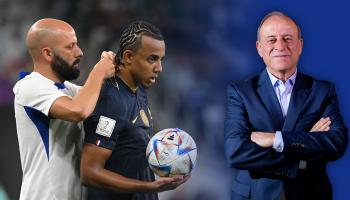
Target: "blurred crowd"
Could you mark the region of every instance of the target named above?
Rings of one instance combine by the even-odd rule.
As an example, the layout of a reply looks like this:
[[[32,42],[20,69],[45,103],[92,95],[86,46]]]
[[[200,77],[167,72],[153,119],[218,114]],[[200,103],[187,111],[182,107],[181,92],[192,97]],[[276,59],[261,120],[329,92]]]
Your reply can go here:
[[[18,71],[32,71],[32,63],[25,47],[25,36],[29,26],[39,18],[48,17],[63,19],[71,24],[77,32],[78,42],[84,53],[81,65],[81,76],[76,82],[82,84],[93,66],[99,59],[100,53],[104,50],[117,51],[117,45],[121,31],[129,23],[136,20],[144,20],[150,22],[159,27],[165,37],[166,47],[166,57],[163,64],[163,71],[156,84],[149,92],[150,105],[157,130],[165,128],[176,127],[183,129],[193,136],[198,146],[198,152],[197,165],[190,181],[181,189],[184,192],[169,192],[159,195],[164,199],[229,199],[229,170],[225,164],[223,157],[223,126],[225,107],[225,90],[228,82],[246,75],[251,69],[246,67],[251,65],[249,56],[245,52],[250,48],[237,38],[244,37],[242,30],[245,22],[244,7],[249,5],[249,1],[210,0],[206,1],[194,0],[187,1],[183,0],[131,0],[127,1],[105,0],[64,0],[60,1],[44,0],[0,0],[0,42],[1,46],[0,61],[0,107],[12,107],[13,103],[12,87],[18,78]],[[17,175],[14,179],[20,179],[21,174]],[[5,112],[0,115],[9,116]]]

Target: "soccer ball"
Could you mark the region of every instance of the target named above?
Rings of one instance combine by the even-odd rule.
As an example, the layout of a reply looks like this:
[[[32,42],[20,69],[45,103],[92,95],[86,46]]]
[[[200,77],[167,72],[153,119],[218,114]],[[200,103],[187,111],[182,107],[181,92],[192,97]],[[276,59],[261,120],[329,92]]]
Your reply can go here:
[[[170,129],[165,129],[155,134],[150,140],[147,147],[146,152],[146,156],[150,167],[155,174],[162,177],[166,176],[170,176],[179,174],[184,175],[190,173],[194,167],[196,162],[197,150],[195,142],[189,134],[182,130],[177,128],[168,128]]]

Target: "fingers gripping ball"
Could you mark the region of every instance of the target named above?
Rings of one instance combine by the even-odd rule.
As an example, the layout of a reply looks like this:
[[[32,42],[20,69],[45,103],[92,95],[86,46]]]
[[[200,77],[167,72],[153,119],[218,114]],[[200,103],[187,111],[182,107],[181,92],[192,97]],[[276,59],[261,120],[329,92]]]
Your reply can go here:
[[[147,147],[146,152],[146,156],[150,166],[153,172],[162,177],[180,174],[190,174],[195,165],[197,153],[197,148],[195,143],[191,136],[183,130],[176,128],[168,128],[170,129],[165,129],[155,134],[150,140]]]

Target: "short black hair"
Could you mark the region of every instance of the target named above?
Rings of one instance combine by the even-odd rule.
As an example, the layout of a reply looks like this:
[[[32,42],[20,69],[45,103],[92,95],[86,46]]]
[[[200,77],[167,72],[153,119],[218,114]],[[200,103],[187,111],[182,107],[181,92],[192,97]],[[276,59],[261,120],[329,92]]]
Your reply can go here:
[[[261,21],[257,30],[257,40],[261,39],[260,38],[259,34],[260,32],[260,30],[265,21],[269,18],[273,16],[280,16],[290,19],[296,26],[298,30],[298,38],[301,39],[301,30],[300,28],[294,19],[282,12],[278,11],[274,11],[270,12],[264,16],[264,17]]]
[[[159,40],[163,41],[164,40],[163,36],[161,32],[158,28],[151,24],[147,22],[143,21],[135,21],[123,30],[119,43],[119,49],[118,49],[116,58],[117,60],[117,65],[121,65],[122,64],[121,59],[122,61],[123,52],[124,54],[125,50],[130,50],[136,52],[141,46],[141,39],[143,35],[148,36],[153,38]]]

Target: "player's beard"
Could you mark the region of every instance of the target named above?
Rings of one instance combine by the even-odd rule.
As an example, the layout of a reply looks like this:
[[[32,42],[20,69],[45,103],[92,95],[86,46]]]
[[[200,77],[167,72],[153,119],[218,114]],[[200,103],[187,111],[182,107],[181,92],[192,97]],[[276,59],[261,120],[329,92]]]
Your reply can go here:
[[[72,66],[61,57],[55,54],[52,62],[51,65],[52,70],[62,79],[70,81],[70,80],[74,80],[79,77],[80,73],[80,70],[76,67],[73,66],[81,61],[79,60],[81,59],[77,59],[73,62]]]

